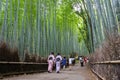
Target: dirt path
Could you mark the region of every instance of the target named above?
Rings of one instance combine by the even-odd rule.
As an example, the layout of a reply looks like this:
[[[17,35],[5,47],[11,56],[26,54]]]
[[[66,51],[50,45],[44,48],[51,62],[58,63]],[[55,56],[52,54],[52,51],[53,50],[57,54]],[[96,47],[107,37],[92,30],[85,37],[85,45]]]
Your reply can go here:
[[[1,79],[4,80],[97,80],[93,77],[95,76],[91,73],[90,69],[89,71],[86,67],[80,67],[80,65],[79,64],[75,64],[77,65],[73,66],[71,71],[70,72],[68,68],[64,70],[63,69],[60,73],[56,73],[55,71],[52,73],[46,73],[48,72],[34,74],[24,75],[17,76]]]

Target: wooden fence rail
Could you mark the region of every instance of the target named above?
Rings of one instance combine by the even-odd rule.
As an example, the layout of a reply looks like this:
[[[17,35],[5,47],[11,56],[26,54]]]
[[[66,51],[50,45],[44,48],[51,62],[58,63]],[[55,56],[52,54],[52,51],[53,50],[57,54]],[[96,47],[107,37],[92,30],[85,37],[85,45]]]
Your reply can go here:
[[[120,60],[115,60],[113,61],[107,61],[97,62],[93,62],[90,64],[120,64]]]
[[[112,65],[120,64],[120,60],[115,60],[113,61],[108,61],[96,62],[92,62],[89,64],[95,65],[99,65],[103,64],[107,65],[111,64],[109,65],[113,64]],[[93,69],[90,70],[101,80],[107,80],[103,77],[97,72]]]
[[[96,70],[91,69],[91,71],[99,78],[97,79],[103,80],[107,80],[101,76],[101,75],[96,72],[94,71]]]
[[[10,62],[0,61],[0,64],[34,64],[32,65],[37,64],[49,64],[47,63],[40,63],[28,62]]]
[[[12,75],[15,74],[28,73],[39,72],[43,72],[47,71],[47,68],[48,64],[46,63],[41,63],[27,62],[6,62],[0,61],[0,76]]]

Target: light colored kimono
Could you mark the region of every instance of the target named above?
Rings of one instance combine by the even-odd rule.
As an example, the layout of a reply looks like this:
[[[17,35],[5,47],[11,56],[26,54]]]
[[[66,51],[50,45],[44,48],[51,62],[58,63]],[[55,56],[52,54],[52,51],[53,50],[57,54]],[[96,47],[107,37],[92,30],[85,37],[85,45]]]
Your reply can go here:
[[[57,55],[56,58],[56,71],[58,74],[61,68],[61,65],[62,57],[59,55]],[[58,58],[61,60],[57,61],[57,59]]]
[[[48,62],[48,71],[51,72],[52,72],[53,66],[53,62],[54,61],[50,60]]]
[[[54,55],[49,55],[48,58],[47,62],[48,60],[48,72],[52,72],[53,67],[55,58]],[[52,59],[49,58],[53,57],[52,58]]]

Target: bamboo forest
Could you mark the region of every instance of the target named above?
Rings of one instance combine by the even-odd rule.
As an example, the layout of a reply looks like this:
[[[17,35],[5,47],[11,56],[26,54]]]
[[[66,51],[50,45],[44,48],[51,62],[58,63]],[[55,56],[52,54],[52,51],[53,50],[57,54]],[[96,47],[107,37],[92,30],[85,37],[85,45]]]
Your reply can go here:
[[[105,79],[99,79],[102,80],[119,80],[120,78],[120,22],[120,0],[0,0],[0,76],[3,74],[15,72],[23,72],[37,70],[47,70],[47,64],[41,64],[43,63],[47,63],[47,59],[50,53],[54,52],[56,56],[59,52],[62,56],[66,56],[67,60],[71,56],[73,57],[86,56],[89,60],[88,64],[90,69],[91,69],[99,75],[103,77]],[[8,64],[10,64],[15,67],[10,66],[6,63],[8,62],[12,62]],[[32,66],[33,63],[36,67]],[[5,70],[8,68],[9,66],[9,70]],[[16,63],[11,63],[14,62]],[[24,65],[27,64],[29,65]],[[19,66],[22,65],[24,66]],[[105,70],[108,69],[110,70]],[[48,80],[50,79],[45,79]],[[94,79],[89,79],[92,80]]]

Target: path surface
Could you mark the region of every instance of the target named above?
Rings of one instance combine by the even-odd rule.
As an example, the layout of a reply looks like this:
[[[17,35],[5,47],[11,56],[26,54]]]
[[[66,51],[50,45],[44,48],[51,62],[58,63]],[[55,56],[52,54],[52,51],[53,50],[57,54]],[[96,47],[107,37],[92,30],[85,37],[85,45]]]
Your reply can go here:
[[[54,70],[53,73],[46,73],[48,72],[40,73],[26,75],[23,75],[11,77],[2,79],[3,80],[96,80],[94,76],[89,69],[86,68],[88,67],[80,67],[79,63],[78,65],[77,63],[74,67],[73,65],[71,72],[68,68],[64,70],[63,69],[60,73],[56,73]]]

